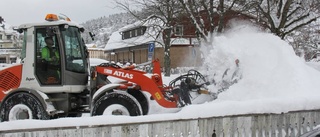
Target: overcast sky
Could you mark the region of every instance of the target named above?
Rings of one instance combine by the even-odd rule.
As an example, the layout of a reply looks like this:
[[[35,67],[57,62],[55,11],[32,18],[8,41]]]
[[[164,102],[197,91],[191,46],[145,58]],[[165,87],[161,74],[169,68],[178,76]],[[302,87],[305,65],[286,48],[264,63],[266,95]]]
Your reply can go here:
[[[114,0],[0,0],[0,16],[3,17],[7,24],[14,26],[19,25],[25,23],[30,23],[35,22],[44,21],[45,15],[48,13],[57,13],[57,14],[61,13],[66,15],[73,21],[80,23],[82,23],[91,19],[95,19],[103,16],[107,16],[116,13],[124,12],[115,6]]]

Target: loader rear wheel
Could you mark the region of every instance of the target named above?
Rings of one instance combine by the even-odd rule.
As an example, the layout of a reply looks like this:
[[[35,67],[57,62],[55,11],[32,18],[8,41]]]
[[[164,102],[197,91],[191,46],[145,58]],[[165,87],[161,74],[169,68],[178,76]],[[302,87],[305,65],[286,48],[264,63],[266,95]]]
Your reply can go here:
[[[94,102],[94,105],[92,111],[92,116],[101,115],[124,115],[135,116],[142,115],[142,110],[140,105],[138,101],[131,95],[123,91],[117,91],[109,93],[108,93],[102,96]]]
[[[48,114],[44,108],[39,100],[33,95],[29,93],[25,92],[20,92],[11,95],[4,100],[1,105],[0,109],[0,113],[1,117],[0,116],[0,121],[11,121],[23,119],[40,119],[44,120],[50,118]]]

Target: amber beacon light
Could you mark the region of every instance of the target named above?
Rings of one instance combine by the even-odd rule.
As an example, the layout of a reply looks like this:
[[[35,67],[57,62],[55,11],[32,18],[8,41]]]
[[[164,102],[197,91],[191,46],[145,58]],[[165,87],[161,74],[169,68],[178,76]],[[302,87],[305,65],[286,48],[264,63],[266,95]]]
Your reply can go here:
[[[47,14],[45,18],[46,21],[56,21],[60,20],[71,21],[70,18],[56,15],[57,14]]]

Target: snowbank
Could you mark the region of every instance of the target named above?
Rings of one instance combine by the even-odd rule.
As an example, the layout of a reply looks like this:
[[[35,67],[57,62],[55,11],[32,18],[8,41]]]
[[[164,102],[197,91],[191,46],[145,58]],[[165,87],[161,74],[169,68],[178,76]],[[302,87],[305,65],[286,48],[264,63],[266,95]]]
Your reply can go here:
[[[99,65],[103,63],[108,63],[110,62],[104,59],[96,58],[90,58],[90,66],[95,66]]]
[[[226,68],[235,66],[234,60],[240,59],[240,69],[242,73],[242,79],[237,83],[233,85],[227,90],[218,95],[218,99],[212,102],[206,104],[186,107],[179,113],[186,114],[191,111],[199,114],[192,113],[196,117],[218,116],[239,114],[258,113],[279,113],[298,110],[319,109],[320,107],[319,101],[320,95],[320,72],[309,66],[302,60],[296,56],[291,46],[278,37],[271,34],[262,32],[255,28],[242,26],[235,28],[225,35],[216,37],[212,45],[206,48],[211,49],[205,60],[205,66],[211,79],[218,81],[222,81],[222,75]],[[217,91],[216,87],[210,86],[211,91]]]

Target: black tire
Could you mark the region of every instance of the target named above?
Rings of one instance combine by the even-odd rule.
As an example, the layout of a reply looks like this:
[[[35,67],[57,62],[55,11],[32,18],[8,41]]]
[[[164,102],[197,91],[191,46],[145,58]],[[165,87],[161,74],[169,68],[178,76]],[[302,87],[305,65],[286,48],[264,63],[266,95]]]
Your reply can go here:
[[[113,114],[117,112],[119,113],[118,115],[123,115],[138,116],[142,114],[142,110],[140,105],[138,101],[131,95],[126,92],[122,91],[118,92],[116,91],[114,92],[108,93],[98,98],[93,104],[93,106],[91,114],[93,116],[99,115],[103,115],[105,110],[110,109],[112,107],[110,106],[116,105],[124,107],[125,111],[126,111],[130,114],[124,114],[124,111],[116,109],[114,110],[111,110],[111,115],[116,115],[118,114]]]
[[[140,104],[142,108],[143,115],[147,115],[149,111],[149,103],[146,96],[139,90],[129,89],[128,88],[128,93],[136,98]]]
[[[31,94],[26,92],[19,92],[8,96],[1,104],[0,111],[0,121],[8,121],[22,119],[39,119],[43,120],[50,119],[50,117],[39,100],[38,98]],[[10,111],[14,111],[11,114]]]

